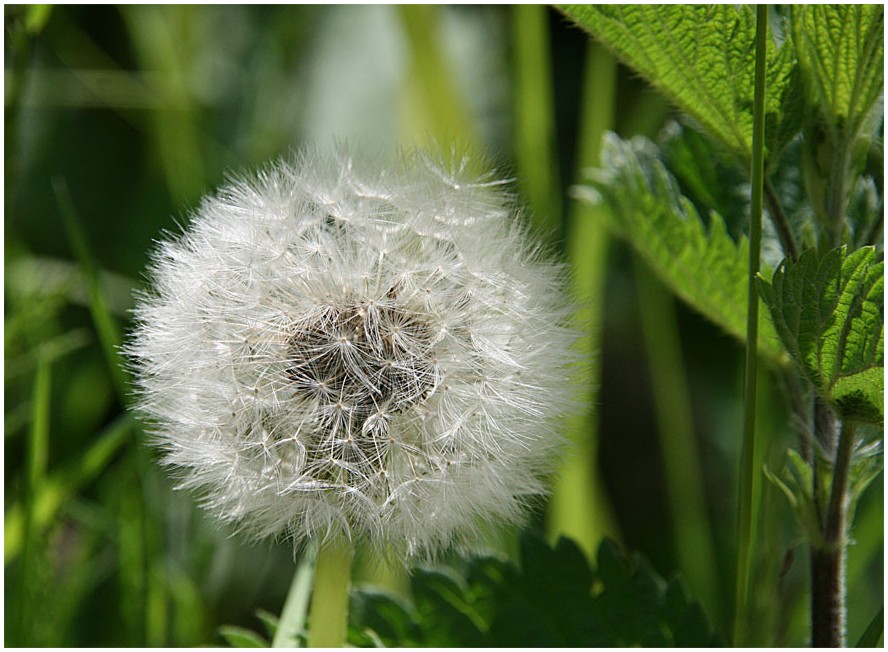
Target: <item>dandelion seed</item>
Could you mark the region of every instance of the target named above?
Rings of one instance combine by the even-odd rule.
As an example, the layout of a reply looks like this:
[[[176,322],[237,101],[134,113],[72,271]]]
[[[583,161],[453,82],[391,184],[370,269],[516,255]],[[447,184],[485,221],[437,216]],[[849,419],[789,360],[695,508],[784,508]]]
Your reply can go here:
[[[138,380],[140,404],[166,463],[215,515],[253,537],[286,535],[298,540],[339,535],[412,554],[433,554],[446,546],[470,543],[487,525],[519,523],[533,497],[545,492],[543,480],[560,445],[555,422],[570,402],[566,368],[573,337],[564,325],[566,312],[560,268],[534,253],[505,193],[489,179],[474,180],[415,155],[405,156],[395,169],[372,173],[343,154],[329,159],[306,154],[247,179],[236,181],[204,200],[185,233],[159,244],[152,268],[153,289],[141,296],[128,352]]]

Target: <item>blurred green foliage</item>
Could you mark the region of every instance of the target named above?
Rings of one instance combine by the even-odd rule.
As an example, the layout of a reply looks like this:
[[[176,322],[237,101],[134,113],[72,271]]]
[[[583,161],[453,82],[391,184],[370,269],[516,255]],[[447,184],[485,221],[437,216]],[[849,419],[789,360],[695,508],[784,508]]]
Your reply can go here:
[[[741,346],[679,302],[656,280],[635,284],[644,264],[622,243],[601,244],[587,228],[596,215],[566,199],[583,166],[597,163],[597,141],[604,129],[656,137],[673,117],[666,100],[602,52],[589,52],[588,37],[551,8],[329,6],[5,6],[5,593],[5,644],[35,646],[184,646],[241,642],[257,627],[256,609],[279,614],[295,564],[288,542],[250,545],[211,521],[157,469],[138,422],[133,419],[115,345],[125,337],[131,304],[153,242],[165,230],[178,231],[193,207],[226,177],[304,145],[327,148],[344,139],[370,149],[452,142],[488,154],[532,211],[528,216],[579,271],[600,275],[594,283],[577,282],[583,326],[599,344],[587,383],[598,385],[593,418],[572,424],[578,463],[595,489],[595,508],[610,515],[580,543],[588,555],[606,530],[651,564],[635,567],[608,546],[595,567],[623,582],[633,568],[643,568],[646,577],[684,575],[718,631],[727,631],[732,591],[735,477],[740,443]],[[805,562],[790,510],[775,487],[765,485],[759,498],[760,540],[753,583],[762,645],[801,644],[806,639]],[[848,571],[851,639],[867,630],[882,598],[883,490],[876,482],[860,503]],[[499,547],[513,559],[489,567],[512,578],[510,597],[538,600],[549,573],[580,553],[509,541]],[[658,412],[650,368],[661,347],[671,347],[665,374],[686,386],[686,439],[671,438]],[[761,461],[780,469],[787,444],[789,411],[780,395],[760,405],[767,446]],[[560,509],[530,525],[557,534],[588,518],[589,494],[556,495]],[[659,293],[678,328],[664,341],[643,332],[638,291]],[[682,165],[681,191],[706,214],[715,190],[690,163]],[[693,505],[666,491],[678,460],[695,467],[701,478]],[[420,609],[437,595],[418,595],[398,576],[385,578],[371,566],[358,574],[395,589],[403,603]],[[683,533],[699,531],[701,509],[714,554],[698,555],[677,549]],[[695,143],[690,135],[666,155],[693,159]],[[452,642],[467,643],[471,630],[461,628]],[[542,588],[516,587],[532,577]]]

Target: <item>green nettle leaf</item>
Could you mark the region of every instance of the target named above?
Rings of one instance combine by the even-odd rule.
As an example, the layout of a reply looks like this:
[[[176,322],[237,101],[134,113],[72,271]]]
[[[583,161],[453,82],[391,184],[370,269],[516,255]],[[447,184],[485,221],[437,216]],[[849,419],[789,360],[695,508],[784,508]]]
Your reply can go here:
[[[884,396],[883,372],[884,360],[884,321],[883,306],[884,262],[877,262],[875,248],[866,246],[847,255],[845,246],[821,254],[809,249],[794,263],[786,259],[774,273],[771,284],[760,279],[759,287],[783,344],[814,385],[820,396],[834,407],[841,418],[880,424],[883,420]]]
[[[752,147],[755,15],[750,7],[726,5],[560,5],[563,12],[612,50],[616,56],[639,73],[744,162],[750,160]],[[769,136],[768,151],[773,154],[784,146],[800,128],[802,113],[796,90],[798,80],[791,46],[778,48],[769,40],[767,56],[766,82],[768,89],[765,110]]]
[[[350,624],[349,641],[352,645],[365,646],[384,646],[388,647],[403,646],[414,647],[418,645],[420,634],[416,613],[412,606],[399,597],[371,587],[362,587],[352,591],[349,614]]]
[[[595,171],[591,188],[579,188],[577,197],[596,203],[605,209],[600,212],[611,228],[628,241],[670,288],[681,298],[716,324],[742,341],[746,335],[746,311],[748,288],[748,240],[741,236],[736,242],[728,235],[723,218],[714,211],[708,215],[708,229],[691,201],[679,192],[677,183],[659,159],[657,147],[650,140],[638,138],[626,142],[613,134],[607,134],[602,149],[602,169]],[[770,321],[763,313],[759,335],[759,352],[774,361],[783,361],[785,355]]]
[[[451,576],[448,571],[419,569],[411,577],[411,585],[418,612],[424,625],[426,645],[437,647],[465,646],[470,647],[478,647],[483,644],[485,623],[480,618],[475,604],[461,578]]]
[[[813,4],[792,6],[792,31],[802,73],[809,91],[822,109],[827,124],[838,126],[852,138],[865,123],[882,94],[884,79],[884,10],[882,4],[858,5]]]
[[[525,536],[521,543],[522,568],[495,558],[481,557],[467,561],[460,576],[436,570],[419,570],[411,582],[416,608],[405,604],[399,599],[363,589],[353,592],[349,643],[354,645],[488,647],[607,647],[639,645],[706,647],[720,643],[701,605],[690,599],[680,581],[665,582],[642,558],[625,556],[613,542],[605,541],[598,552],[598,572],[593,571],[581,550],[572,541],[562,538],[553,548],[534,536]]]

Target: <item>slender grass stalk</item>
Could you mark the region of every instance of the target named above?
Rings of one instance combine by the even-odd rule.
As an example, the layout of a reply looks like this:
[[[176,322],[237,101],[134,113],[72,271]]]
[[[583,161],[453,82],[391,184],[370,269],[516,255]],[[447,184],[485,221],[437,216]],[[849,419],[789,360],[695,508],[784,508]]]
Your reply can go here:
[[[33,508],[45,477],[48,458],[50,417],[51,383],[51,363],[37,351],[38,359],[32,395],[32,411],[27,450],[27,463],[25,508],[24,513],[22,557],[18,580],[17,595],[17,625],[14,631],[19,638],[15,645],[29,646],[41,643],[32,639],[35,632],[29,618],[32,614],[33,607],[32,594],[33,588],[38,582],[31,576],[36,570],[36,558],[37,538],[33,520]]]
[[[734,628],[734,645],[742,645],[747,619],[752,551],[753,503],[757,364],[758,360],[757,345],[759,318],[759,300],[757,292],[756,278],[759,271],[762,234],[763,195],[764,183],[764,125],[765,74],[767,27],[767,5],[758,5],[756,9],[755,66],[755,85],[753,115],[753,143],[751,176],[752,182],[752,197],[749,236],[749,259],[747,329],[745,368],[744,422],[739,483],[738,542]]]
[[[145,514],[143,500],[122,507],[118,529],[120,540],[131,542],[120,546],[126,578],[121,582],[124,610],[128,615],[134,642],[151,646],[163,646],[167,630],[166,592],[155,526]],[[98,265],[90,247],[64,179],[56,178],[53,182],[56,198],[71,245],[84,278],[90,311],[111,378],[119,400],[125,406],[129,401],[127,383],[119,357],[120,337],[118,326],[110,310],[99,280]],[[143,459],[140,477],[143,487],[137,494],[144,495],[144,470],[146,466]]]
[[[4,563],[7,565],[21,553],[26,530],[25,519],[31,519],[29,527],[38,532],[46,528],[53,520],[58,511],[79,488],[84,486],[106,468],[116,453],[130,438],[133,421],[132,414],[126,413],[119,417],[106,428],[88,450],[70,466],[65,466],[61,471],[54,471],[41,481],[29,507],[14,503],[6,509],[4,519]]]
[[[19,117],[22,108],[24,93],[33,72],[33,56],[35,38],[42,29],[49,17],[50,8],[38,9],[44,5],[32,5],[24,10],[24,17],[19,19],[12,18],[8,12],[6,16],[7,72],[5,76],[5,110],[4,115],[5,137],[4,149],[6,202],[7,212],[15,195],[15,181],[19,172],[19,138],[20,134]]]
[[[872,647],[870,648],[880,647],[880,641],[882,640],[884,631],[884,605],[874,617],[863,634],[858,641],[855,647]]]
[[[410,53],[411,68],[407,89],[410,103],[402,121],[405,132],[402,137],[411,142],[432,136],[440,143],[456,142],[462,147],[477,147],[479,137],[468,107],[461,94],[453,74],[447,65],[438,43],[438,33],[440,7],[429,5],[402,5],[397,8]]]
[[[593,412],[572,417],[566,425],[566,431],[575,445],[557,476],[549,509],[549,532],[552,539],[563,534],[575,540],[587,554],[594,555],[603,536],[617,537],[617,530],[597,467],[598,418]],[[594,360],[601,343],[608,244],[608,236],[602,220],[596,219],[594,207],[575,201],[571,205],[568,221],[567,253],[574,271],[574,295],[581,304],[574,316],[574,325],[582,335],[578,347],[585,360]],[[605,132],[613,127],[616,90],[616,62],[600,45],[589,43],[581,109],[581,127],[577,177],[581,179],[585,170],[598,164],[601,140]],[[573,382],[583,389],[582,400],[585,405],[596,406],[601,367],[594,363],[577,370]]]
[[[166,108],[150,112],[151,135],[158,152],[171,196],[176,202],[195,200],[203,190],[206,180],[206,169],[203,157],[206,145],[197,126],[199,119],[197,102],[191,81],[191,61],[195,54],[192,44],[196,42],[195,30],[207,8],[187,5],[124,7],[121,13],[143,70],[163,71],[162,82],[151,88],[151,93],[158,98],[159,105]]]
[[[702,466],[694,435],[693,418],[682,354],[674,303],[666,290],[655,278],[639,257],[634,256],[634,267],[642,329],[651,377],[661,450],[663,455],[669,501],[679,565],[695,593],[708,605],[718,605],[717,569],[711,525],[705,504],[706,492],[702,476]]]
[[[334,538],[321,544],[316,560],[314,585],[310,609],[310,628],[307,646],[314,648],[338,648],[344,646],[346,638],[350,581],[353,550],[352,543],[342,538]]]
[[[548,8],[540,5],[524,4],[512,7],[514,63],[515,156],[520,179],[532,211],[532,218],[545,234],[560,235],[562,205],[558,164],[556,155],[552,68],[548,27]]]
[[[28,451],[28,477],[29,503],[38,494],[40,486],[45,479],[49,453],[49,432],[51,380],[51,364],[38,352],[38,362],[34,382],[34,388],[32,398],[32,419],[30,431]]]
[[[276,632],[272,642],[272,647],[279,648],[299,648],[299,635],[304,632],[311,591],[317,549],[312,545],[304,551],[299,561],[278,623]]]
[[[98,264],[90,248],[82,226],[82,221],[75,208],[66,181],[58,177],[52,181],[57,203],[61,213],[69,241],[79,265],[85,283],[90,311],[114,387],[122,404],[126,404],[128,399],[127,383],[123,372],[119,355],[120,339],[118,326],[110,310],[99,281]]]
[[[128,644],[136,646],[148,646],[153,619],[149,613],[149,558],[145,522],[145,503],[139,482],[135,450],[130,452],[120,466],[115,469],[118,476],[119,491],[116,497],[116,519],[114,533],[118,561],[117,584],[121,621]],[[153,645],[163,645],[162,641]]]

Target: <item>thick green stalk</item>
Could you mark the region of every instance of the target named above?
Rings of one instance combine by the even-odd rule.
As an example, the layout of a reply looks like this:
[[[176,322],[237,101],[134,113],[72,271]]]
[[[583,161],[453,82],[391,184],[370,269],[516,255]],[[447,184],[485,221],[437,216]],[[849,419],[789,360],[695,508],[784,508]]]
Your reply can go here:
[[[404,34],[409,55],[410,71],[407,81],[408,104],[402,119],[401,138],[411,144],[432,137],[442,148],[441,155],[447,155],[446,144],[455,143],[461,154],[463,149],[471,151],[482,143],[468,106],[461,93],[454,75],[446,61],[439,42],[441,13],[445,8],[429,5],[400,5],[396,9]]]
[[[679,565],[693,590],[707,605],[717,605],[719,596],[717,585],[717,567],[710,521],[705,504],[706,491],[702,475],[702,465],[696,445],[691,403],[683,360],[676,314],[672,297],[640,259],[636,255],[634,268],[641,322],[653,391],[660,446],[664,461],[667,490]]]
[[[346,639],[353,548],[351,542],[341,537],[331,539],[321,544],[316,561],[313,593],[311,598],[308,646],[314,648],[337,648],[344,647]]]
[[[756,34],[755,85],[753,113],[753,144],[751,173],[752,185],[752,197],[749,236],[749,257],[747,331],[747,342],[745,364],[744,424],[739,483],[738,542],[734,629],[734,644],[741,646],[747,619],[752,550],[753,500],[757,363],[758,359],[757,346],[759,318],[759,303],[756,280],[759,270],[762,233],[763,192],[764,182],[764,120],[765,74],[767,27],[767,5],[758,5],[756,9]]]
[[[593,412],[576,415],[565,426],[575,445],[557,476],[549,509],[548,532],[553,539],[563,535],[571,537],[590,555],[594,555],[603,536],[615,536],[617,532],[597,468],[598,419]],[[567,247],[573,270],[574,294],[581,306],[575,312],[573,324],[582,335],[578,346],[584,360],[594,360],[600,345],[603,316],[608,237],[602,219],[596,219],[594,206],[573,201],[569,215]],[[613,127],[616,86],[616,63],[600,45],[590,43],[584,82],[580,150],[578,158],[580,179],[585,169],[598,164],[602,135]],[[582,365],[573,378],[583,392],[581,396],[584,405],[596,406],[600,371],[598,362]]]
[[[522,188],[531,207],[533,220],[547,236],[560,236],[561,218],[561,203],[560,180],[556,155],[553,86],[548,25],[548,7],[534,4],[523,4],[512,7],[513,28],[514,70],[515,156]]]

